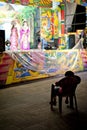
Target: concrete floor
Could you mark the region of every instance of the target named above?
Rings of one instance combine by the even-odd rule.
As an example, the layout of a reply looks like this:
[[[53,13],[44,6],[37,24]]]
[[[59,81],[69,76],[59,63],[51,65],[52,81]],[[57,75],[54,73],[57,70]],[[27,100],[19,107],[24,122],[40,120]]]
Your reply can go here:
[[[7,88],[0,89],[0,130],[86,130],[87,128],[87,72],[80,72],[76,74],[79,75],[81,77],[82,81],[76,90],[77,99],[78,103],[78,108],[79,112],[78,116],[75,111],[76,110],[70,110],[66,105],[64,101],[63,104],[63,112],[61,116],[60,115],[58,109],[58,105],[54,108],[55,110],[54,112],[50,110],[50,104],[49,106],[50,96],[50,85],[62,77],[60,77],[57,76],[52,78],[52,77],[47,79],[39,80],[31,82],[27,82],[16,85],[12,85],[9,87],[5,87]]]

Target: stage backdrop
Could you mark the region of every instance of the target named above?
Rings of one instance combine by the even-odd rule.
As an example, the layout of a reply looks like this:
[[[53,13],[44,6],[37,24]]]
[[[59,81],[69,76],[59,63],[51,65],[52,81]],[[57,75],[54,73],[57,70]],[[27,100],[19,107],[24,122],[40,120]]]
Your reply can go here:
[[[27,40],[23,40],[26,39],[22,37],[24,36],[23,33],[24,35],[23,31],[21,31],[24,27],[25,31],[26,31],[24,24],[25,20],[27,24],[27,27],[29,31],[25,32],[27,33],[26,36],[28,37],[28,42],[30,42],[27,44],[30,44],[30,48],[33,48],[33,50],[35,45],[34,42],[34,33],[36,21],[34,21],[35,17],[36,17],[37,9],[37,8],[33,6],[29,7],[31,6],[24,6],[16,4],[17,5],[3,2],[0,2],[0,32],[1,30],[5,31],[5,42],[15,43],[15,41],[17,45],[16,45],[17,50],[20,50],[21,49],[20,45],[21,46],[21,39],[23,39],[22,41],[25,42],[23,41],[27,41]],[[10,50],[11,49],[12,51],[12,49],[10,46],[8,49],[7,45],[5,48],[6,50]]]

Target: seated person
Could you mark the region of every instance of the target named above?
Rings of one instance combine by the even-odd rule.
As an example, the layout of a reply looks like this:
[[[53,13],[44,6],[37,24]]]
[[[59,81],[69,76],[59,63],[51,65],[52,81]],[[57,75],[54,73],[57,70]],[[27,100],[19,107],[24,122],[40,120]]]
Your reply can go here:
[[[69,88],[72,89],[72,90],[74,93],[77,86],[81,81],[81,78],[79,76],[75,75],[74,74],[72,71],[68,71],[65,73],[65,77],[60,80],[56,82],[54,83],[56,84],[52,84],[51,89],[51,99],[52,97],[50,104],[53,103],[51,104],[56,105],[56,96],[58,96],[60,94],[66,94],[67,92],[68,90],[69,92]],[[71,99],[70,103],[70,107],[73,108],[73,96],[71,96],[70,101]],[[66,97],[65,103],[69,104],[68,103],[68,97]]]

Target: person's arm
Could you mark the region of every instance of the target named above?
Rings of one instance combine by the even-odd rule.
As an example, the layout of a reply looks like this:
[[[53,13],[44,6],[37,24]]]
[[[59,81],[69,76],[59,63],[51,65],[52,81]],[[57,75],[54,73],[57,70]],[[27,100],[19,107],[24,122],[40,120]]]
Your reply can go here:
[[[65,78],[62,78],[62,79],[56,82],[55,83],[56,86],[61,86],[62,83]]]

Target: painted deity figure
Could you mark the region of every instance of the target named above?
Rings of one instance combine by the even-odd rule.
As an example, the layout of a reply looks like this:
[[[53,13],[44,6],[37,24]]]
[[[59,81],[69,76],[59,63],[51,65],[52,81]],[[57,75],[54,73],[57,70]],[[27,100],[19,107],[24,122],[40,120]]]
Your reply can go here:
[[[11,25],[12,23],[12,25],[10,39],[11,45],[10,46],[10,50],[17,50],[18,48],[18,31],[16,26],[16,22],[14,21],[12,21]]]
[[[30,32],[27,21],[25,21],[24,20],[23,25],[20,31],[20,49],[23,50],[29,50],[30,49],[29,36]]]

